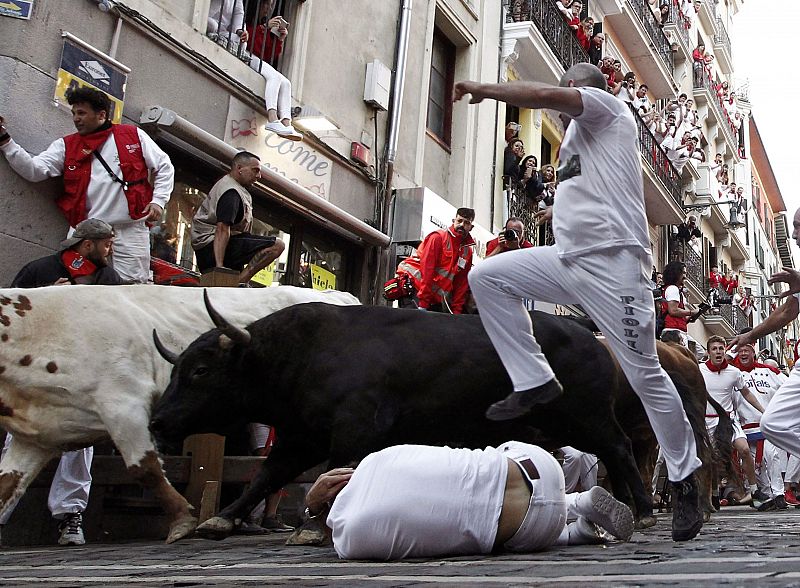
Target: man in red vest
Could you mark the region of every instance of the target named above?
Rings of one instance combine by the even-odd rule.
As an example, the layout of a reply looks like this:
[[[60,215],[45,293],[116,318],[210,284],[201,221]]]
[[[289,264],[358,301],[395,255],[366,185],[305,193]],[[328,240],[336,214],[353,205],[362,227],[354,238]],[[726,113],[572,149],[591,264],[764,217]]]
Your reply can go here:
[[[419,309],[461,314],[466,301],[469,288],[467,280],[467,276],[472,266],[474,241],[470,235],[475,215],[474,210],[469,208],[459,208],[451,226],[446,230],[440,230],[429,233],[417,248],[417,253],[401,262],[396,273],[409,275],[413,282]]]
[[[72,108],[72,116],[77,132],[55,141],[41,154],[32,156],[12,140],[0,117],[0,148],[14,171],[27,180],[35,182],[62,175],[64,184],[63,194],[55,200],[72,228],[89,217],[100,219],[112,225],[115,233],[113,267],[124,281],[143,283],[149,280],[150,250],[148,222],[159,220],[173,188],[174,169],[168,157],[143,131],[132,125],[112,124],[110,120],[111,105],[108,97],[101,91],[86,87],[76,89],[68,93],[67,99]]]

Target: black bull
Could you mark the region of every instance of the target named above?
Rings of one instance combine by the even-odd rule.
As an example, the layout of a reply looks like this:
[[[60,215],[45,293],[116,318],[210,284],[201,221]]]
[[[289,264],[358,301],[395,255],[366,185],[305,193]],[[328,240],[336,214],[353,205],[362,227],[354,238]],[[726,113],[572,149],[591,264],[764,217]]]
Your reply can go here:
[[[369,306],[342,307],[311,303],[292,306],[253,323],[245,330],[232,327],[213,330],[199,337],[177,359],[169,386],[154,411],[151,428],[160,446],[177,443],[194,433],[231,434],[253,421],[275,425],[279,437],[268,459],[245,494],[197,530],[209,536],[224,536],[268,493],[276,491],[313,466],[328,460],[331,468],[354,463],[375,450],[398,444],[446,444],[480,448],[513,439],[553,448],[568,445],[596,455],[604,463],[615,495],[630,504],[642,524],[653,524],[651,500],[639,475],[629,440],[613,411],[621,389],[619,370],[608,351],[589,330],[575,321],[534,311],[535,335],[566,392],[560,398],[515,421],[496,423],[485,419],[485,408],[511,391],[511,383],[477,316],[454,316]],[[707,439],[701,413],[693,420],[703,455],[707,455]],[[682,393],[686,393],[684,379],[671,374]],[[159,346],[167,360],[177,358]],[[217,326],[226,326],[222,317],[215,317]]]

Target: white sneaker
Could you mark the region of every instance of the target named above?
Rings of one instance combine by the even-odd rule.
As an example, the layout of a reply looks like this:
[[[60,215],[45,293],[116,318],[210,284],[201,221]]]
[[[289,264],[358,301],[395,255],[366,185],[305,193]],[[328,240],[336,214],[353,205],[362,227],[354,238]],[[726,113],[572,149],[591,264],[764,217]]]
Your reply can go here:
[[[302,134],[298,133],[292,125],[285,125],[279,121],[274,121],[266,124],[264,128],[268,131],[270,131],[280,136],[294,141],[298,141],[302,140]]]
[[[70,513],[66,514],[59,524],[59,529],[60,535],[57,543],[62,546],[68,546],[72,545],[77,546],[86,544],[82,527],[82,512]]]

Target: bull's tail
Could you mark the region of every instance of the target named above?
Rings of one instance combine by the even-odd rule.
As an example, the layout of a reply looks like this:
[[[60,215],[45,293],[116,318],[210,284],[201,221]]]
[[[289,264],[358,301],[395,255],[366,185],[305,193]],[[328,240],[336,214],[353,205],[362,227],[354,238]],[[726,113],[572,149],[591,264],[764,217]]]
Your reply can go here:
[[[714,433],[713,443],[714,455],[714,461],[718,468],[721,463],[723,475],[731,482],[737,483],[738,475],[734,469],[733,460],[734,454],[732,441],[733,433],[733,423],[729,415],[718,402],[708,395],[707,400],[718,416],[718,424]]]

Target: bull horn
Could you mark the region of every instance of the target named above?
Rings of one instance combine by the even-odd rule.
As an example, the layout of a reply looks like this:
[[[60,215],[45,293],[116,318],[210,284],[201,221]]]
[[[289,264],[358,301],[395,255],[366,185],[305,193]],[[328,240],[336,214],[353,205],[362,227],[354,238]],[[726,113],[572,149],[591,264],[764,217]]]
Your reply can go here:
[[[232,340],[236,344],[244,346],[248,346],[251,340],[251,335],[247,330],[233,326],[215,310],[211,303],[206,289],[204,289],[204,302],[208,313],[213,323],[221,332]]]
[[[157,350],[162,357],[168,362],[173,365],[176,365],[178,360],[178,354],[166,348],[161,341],[157,333],[157,329],[153,329],[152,335]]]

